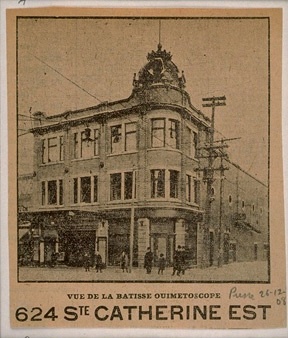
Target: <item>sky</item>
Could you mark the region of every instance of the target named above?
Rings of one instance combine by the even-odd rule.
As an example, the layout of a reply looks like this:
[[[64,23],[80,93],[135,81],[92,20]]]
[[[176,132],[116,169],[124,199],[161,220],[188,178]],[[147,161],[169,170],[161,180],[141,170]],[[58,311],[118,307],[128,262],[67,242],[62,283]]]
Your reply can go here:
[[[96,105],[103,101],[112,101],[127,98],[131,95],[133,74],[138,72],[147,62],[147,53],[157,49],[159,38],[159,19],[112,19],[107,18],[49,19],[34,18],[18,20],[18,93],[19,135],[25,134],[31,126],[30,112],[41,111],[51,115]],[[198,19],[162,19],[160,39],[163,47],[173,55],[172,60],[178,67],[180,72],[184,70],[186,81],[186,90],[189,94],[193,105],[211,117],[211,108],[202,108],[202,97],[226,95],[226,106],[216,108],[215,128],[222,133],[214,137],[241,138],[230,142],[228,151],[231,160],[262,181],[267,183],[268,169],[267,163],[268,159],[268,23],[266,19]],[[32,172],[32,139],[30,134],[19,136],[19,174]]]

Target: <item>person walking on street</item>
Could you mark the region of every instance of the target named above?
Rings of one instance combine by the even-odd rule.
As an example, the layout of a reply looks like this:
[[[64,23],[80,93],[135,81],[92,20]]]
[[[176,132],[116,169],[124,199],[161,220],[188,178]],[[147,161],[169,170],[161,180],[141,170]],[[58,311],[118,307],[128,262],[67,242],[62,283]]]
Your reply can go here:
[[[182,246],[180,258],[181,260],[181,270],[183,276],[185,274],[186,264],[186,255],[185,248],[186,247]]]
[[[147,251],[144,257],[144,268],[146,269],[146,273],[149,274],[151,273],[152,269],[153,257],[153,253],[151,252],[151,248],[149,247],[148,246]]]
[[[163,276],[163,272],[164,270],[166,265],[166,261],[163,253],[160,254],[159,263],[159,267],[158,274],[162,274]]]
[[[178,245],[178,249],[176,250],[173,259],[174,257],[173,264],[173,271],[172,276],[174,276],[177,270],[177,275],[180,276],[180,271],[182,270],[181,261],[182,261],[181,254],[181,247],[182,246]]]
[[[120,258],[120,265],[123,272],[126,272],[124,271],[128,272],[128,261],[129,261],[127,253],[124,251],[123,251]]]
[[[86,272],[89,271],[90,271],[90,257],[88,253],[86,252],[84,255],[83,260],[83,264]]]
[[[99,272],[99,270],[101,274],[102,272],[102,258],[99,252],[97,251],[96,250],[95,261],[95,266],[96,272]]]

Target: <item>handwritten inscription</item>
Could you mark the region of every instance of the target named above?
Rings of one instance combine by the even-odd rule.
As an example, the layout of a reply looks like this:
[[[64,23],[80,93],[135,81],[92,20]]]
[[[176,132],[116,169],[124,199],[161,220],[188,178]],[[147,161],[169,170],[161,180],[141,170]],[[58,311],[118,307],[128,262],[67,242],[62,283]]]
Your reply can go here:
[[[286,295],[286,291],[280,288],[275,288],[277,289],[268,289],[259,291],[260,296],[263,298],[273,296],[277,297]]]
[[[232,287],[230,290],[229,295],[229,299],[235,298],[239,299],[248,299],[255,300],[254,294],[250,292],[239,292],[237,289],[237,287]]]
[[[276,302],[277,305],[286,305],[286,290],[279,288],[270,289],[268,288],[263,290],[257,291],[259,292],[255,295],[251,292],[242,292],[238,291],[237,287],[232,287],[229,292],[229,299],[244,299],[255,300],[255,296],[257,299],[257,296],[263,298],[274,298]]]

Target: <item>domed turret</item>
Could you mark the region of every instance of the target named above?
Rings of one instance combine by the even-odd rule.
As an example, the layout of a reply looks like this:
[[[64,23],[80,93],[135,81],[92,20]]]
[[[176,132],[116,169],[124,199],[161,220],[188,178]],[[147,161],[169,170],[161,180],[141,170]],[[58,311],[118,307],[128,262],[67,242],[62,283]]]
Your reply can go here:
[[[158,43],[158,47],[157,52],[153,51],[147,55],[148,63],[139,71],[138,76],[138,81],[136,78],[136,73],[134,74],[133,85],[135,90],[143,88],[144,89],[154,84],[162,84],[166,85],[175,86],[181,89],[185,87],[185,78],[183,72],[179,78],[179,71],[176,65],[171,61],[172,57],[171,53],[166,51],[167,50],[162,50],[162,45]]]

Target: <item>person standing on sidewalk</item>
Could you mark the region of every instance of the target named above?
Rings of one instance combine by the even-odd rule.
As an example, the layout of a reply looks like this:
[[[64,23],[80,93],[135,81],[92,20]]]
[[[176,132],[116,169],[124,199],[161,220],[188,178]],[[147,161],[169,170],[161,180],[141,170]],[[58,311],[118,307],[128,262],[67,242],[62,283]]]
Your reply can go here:
[[[90,271],[90,257],[88,253],[86,252],[84,255],[83,260],[83,264],[86,272],[89,271]]]
[[[95,266],[96,272],[99,272],[99,270],[101,274],[102,272],[102,258],[99,252],[97,251],[96,250],[95,261]]]
[[[180,276],[180,273],[182,269],[181,262],[182,264],[181,251],[181,247],[182,246],[178,245],[178,249],[175,252],[173,262],[173,271],[172,276],[174,276],[177,270],[177,275]]]
[[[182,248],[180,252],[180,256],[181,264],[180,264],[182,275],[186,274],[185,273],[186,265],[186,253],[185,248],[183,245]]]
[[[153,253],[151,252],[151,248],[149,247],[148,246],[147,251],[144,257],[144,268],[146,269],[146,273],[149,274],[151,273],[152,269],[153,257]]]
[[[166,261],[163,253],[160,254],[159,263],[159,267],[158,274],[162,274],[163,276],[163,272],[165,269],[166,265]]]
[[[129,261],[127,253],[124,251],[123,251],[120,258],[120,265],[123,272],[126,272],[124,271],[128,272],[128,261]]]

